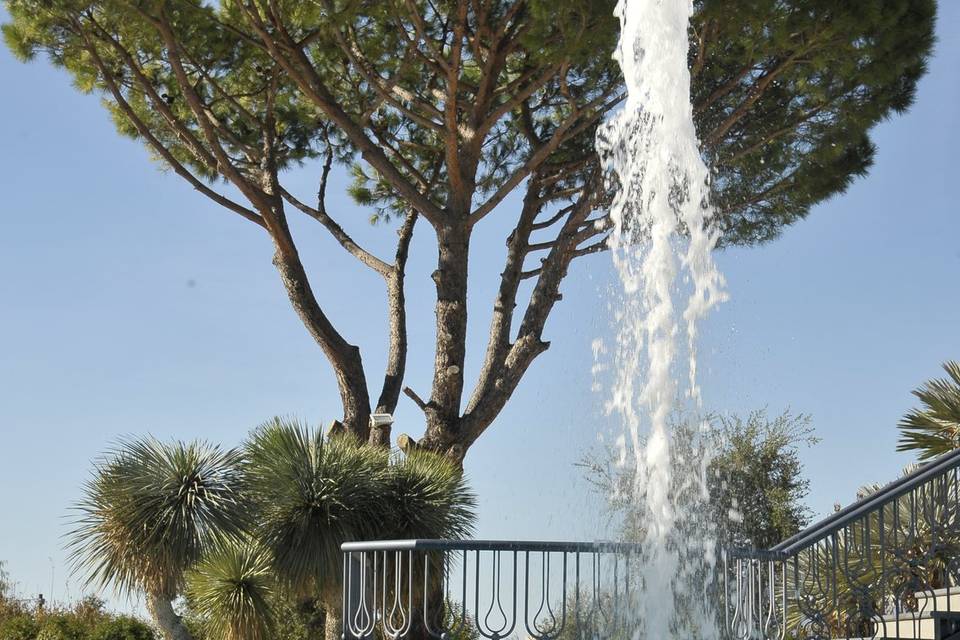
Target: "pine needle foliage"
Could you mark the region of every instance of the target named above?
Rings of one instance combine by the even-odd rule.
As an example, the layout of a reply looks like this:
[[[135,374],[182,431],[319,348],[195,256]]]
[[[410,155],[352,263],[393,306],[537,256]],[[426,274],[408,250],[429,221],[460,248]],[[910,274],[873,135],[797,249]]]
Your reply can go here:
[[[161,165],[220,207],[257,226],[276,249],[274,260],[291,303],[336,374],[344,429],[375,444],[383,434],[368,428],[371,412],[395,413],[404,385],[409,348],[405,311],[425,301],[406,297],[402,280],[416,220],[429,225],[436,242],[436,334],[431,397],[419,403],[427,426],[419,445],[462,461],[469,448],[494,422],[535,360],[548,349],[547,323],[560,302],[562,285],[573,264],[608,248],[614,224],[609,207],[613,181],[606,180],[595,144],[599,125],[623,105],[627,85],[613,55],[619,36],[614,0],[221,0],[3,0],[8,16],[2,30],[8,47],[21,59],[43,56],[70,73],[78,90],[99,95],[120,134],[138,140]],[[721,246],[768,242],[866,173],[874,160],[873,128],[911,104],[933,47],[937,0],[692,0],[689,61],[692,111],[703,154],[714,170],[710,185]],[[330,319],[356,309],[348,300],[319,295],[293,215],[314,221],[359,265],[387,277],[389,354],[377,398],[363,356]],[[475,381],[466,380],[468,281],[478,277],[499,281],[484,363]],[[402,221],[393,250],[379,257],[351,235],[357,220]],[[502,266],[470,259],[491,253],[478,230],[496,218],[508,247]],[[354,178],[344,189],[360,207],[327,206],[327,178],[343,171]],[[319,185],[306,200],[295,168],[303,165]]]
[[[929,380],[912,393],[921,401],[922,407],[910,410],[899,423],[901,434],[897,447],[898,451],[918,451],[920,460],[929,460],[960,447],[960,364],[956,361],[948,361],[942,365],[948,377]]]

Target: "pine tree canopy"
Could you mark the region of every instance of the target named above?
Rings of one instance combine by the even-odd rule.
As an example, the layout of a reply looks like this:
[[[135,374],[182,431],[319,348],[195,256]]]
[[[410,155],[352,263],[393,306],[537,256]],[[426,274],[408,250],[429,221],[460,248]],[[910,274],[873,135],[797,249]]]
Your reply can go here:
[[[332,152],[335,160],[350,164],[355,178],[351,193],[358,203],[375,207],[379,217],[417,207],[442,216],[460,179],[468,178],[471,202],[481,213],[495,204],[544,160],[557,167],[576,163],[578,171],[563,175],[557,191],[576,188],[590,169],[595,125],[623,96],[622,76],[611,57],[618,35],[612,0],[492,0],[471,2],[404,0],[231,0],[213,4],[191,0],[5,0],[12,19],[3,29],[9,46],[23,59],[42,51],[73,74],[78,89],[103,93],[119,132],[144,140],[161,161],[200,182],[238,172],[259,189],[266,156],[281,169]],[[771,239],[819,202],[843,190],[870,167],[875,150],[868,133],[874,124],[910,105],[933,43],[934,0],[743,0],[697,0],[692,32],[693,99],[699,133],[715,173],[714,189],[726,243],[745,244]],[[453,47],[462,47],[456,69],[447,64]],[[461,158],[448,156],[453,136]]]

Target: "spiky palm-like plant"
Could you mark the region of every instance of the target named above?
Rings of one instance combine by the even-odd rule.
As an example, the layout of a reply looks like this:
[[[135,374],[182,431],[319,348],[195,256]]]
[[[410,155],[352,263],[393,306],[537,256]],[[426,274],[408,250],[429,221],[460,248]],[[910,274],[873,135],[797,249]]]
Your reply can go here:
[[[897,447],[897,451],[917,451],[921,460],[927,460],[960,447],[960,362],[949,361],[942,365],[948,377],[930,380],[913,392],[923,405],[908,412],[900,422],[901,436]]]
[[[261,546],[250,541],[228,543],[209,554],[187,574],[187,594],[202,623],[208,637],[223,640],[265,640],[272,637],[275,626],[275,615],[271,604],[276,592],[276,582],[269,556]]]
[[[464,476],[445,459],[429,452],[414,451],[404,457],[395,457],[387,472],[389,502],[386,506],[391,514],[386,523],[386,529],[380,531],[380,537],[397,539],[438,538],[458,539],[472,535],[475,516],[476,498],[469,488]]]
[[[325,437],[317,430],[293,421],[275,419],[257,429],[247,442],[245,471],[251,494],[256,504],[254,535],[270,554],[278,578],[294,593],[303,595],[315,593],[332,585],[341,572],[340,546],[344,541],[371,537],[382,521],[386,497],[384,493],[388,453],[382,449],[360,445],[351,437]]]
[[[358,444],[353,438],[346,436],[325,438],[320,431],[291,420],[277,418],[256,429],[245,445],[245,472],[255,504],[256,520],[252,533],[269,555],[274,572],[281,586],[294,600],[303,621],[311,634],[332,633],[339,604],[339,578],[342,573],[340,546],[346,540],[373,538],[382,521],[388,498],[385,494],[388,451]]]
[[[321,621],[328,637],[339,637],[340,582],[342,575],[341,543],[351,540],[411,537],[434,538],[467,536],[473,528],[475,499],[459,470],[441,457],[419,451],[406,456],[391,456],[387,450],[358,443],[351,437],[325,437],[317,430],[289,420],[275,419],[256,430],[245,446],[247,482],[256,501],[254,536],[269,554],[279,582],[296,600],[307,625],[318,633]]]
[[[424,453],[393,457],[384,449],[361,444],[349,436],[326,438],[316,430],[293,421],[276,419],[255,430],[241,451],[226,451],[204,444],[163,444],[151,438],[122,443],[98,463],[79,506],[80,515],[69,542],[75,567],[87,571],[89,582],[115,585],[120,591],[145,593],[151,613],[170,640],[189,640],[190,634],[173,610],[171,601],[185,591],[211,638],[260,640],[272,635],[276,602],[295,602],[309,633],[339,637],[340,580],[342,575],[340,545],[347,540],[393,537],[461,537],[472,531],[474,499],[458,469],[439,457]]]
[[[473,531],[476,498],[470,490],[462,473],[442,457],[426,451],[411,451],[406,456],[394,455],[387,473],[388,499],[384,528],[379,532],[379,537],[386,539],[424,539],[437,538],[456,539],[469,536]],[[430,553],[427,559],[430,564],[430,608],[434,616],[433,624],[436,628],[446,618],[450,618],[444,607],[443,576],[449,569],[442,553]],[[428,636],[420,626],[423,619],[419,591],[414,596],[412,637]],[[414,584],[423,584],[423,565],[416,563],[402,571],[412,571]],[[388,557],[384,557],[382,571],[398,570]],[[388,598],[393,597],[392,589],[388,589]]]
[[[67,536],[71,562],[75,570],[86,573],[88,584],[111,585],[121,592],[141,592],[145,594],[148,608],[168,640],[187,640],[191,636],[172,608],[172,602],[182,591],[185,572],[208,552],[229,537],[238,535],[247,527],[249,512],[244,495],[239,451],[225,451],[205,443],[166,443],[149,438],[122,441],[97,464],[92,477],[85,485],[74,528]]]

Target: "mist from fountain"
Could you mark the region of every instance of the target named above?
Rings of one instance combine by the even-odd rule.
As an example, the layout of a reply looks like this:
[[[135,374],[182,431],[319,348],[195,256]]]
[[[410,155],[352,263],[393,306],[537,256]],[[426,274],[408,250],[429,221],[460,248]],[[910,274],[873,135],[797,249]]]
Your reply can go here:
[[[617,339],[612,348],[597,348],[613,375],[607,409],[621,419],[624,429],[619,443],[622,463],[632,472],[631,494],[641,512],[643,556],[639,571],[642,587],[636,598],[635,638],[694,637],[704,639],[718,636],[708,598],[700,596],[710,581],[717,556],[712,524],[705,520],[707,458],[703,456],[677,456],[669,419],[679,408],[699,408],[701,400],[697,379],[697,343],[699,323],[726,296],[724,280],[712,258],[719,236],[711,224],[710,172],[701,158],[690,99],[690,74],[688,69],[690,0],[620,0],[615,11],[621,23],[621,37],[615,56],[622,69],[628,91],[625,103],[601,128],[596,142],[610,186],[615,192],[611,212],[615,226],[611,237],[612,255],[621,286],[612,304]]]

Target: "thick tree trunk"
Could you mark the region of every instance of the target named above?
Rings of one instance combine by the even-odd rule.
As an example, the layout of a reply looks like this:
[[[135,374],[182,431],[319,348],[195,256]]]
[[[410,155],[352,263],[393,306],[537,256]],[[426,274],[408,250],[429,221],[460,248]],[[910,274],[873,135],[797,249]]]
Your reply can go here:
[[[437,290],[436,317],[436,342],[434,375],[431,398],[426,407],[426,433],[422,443],[427,448],[448,453],[452,459],[463,459],[455,429],[459,421],[464,382],[464,367],[466,347],[468,254],[470,230],[464,221],[442,226],[437,231],[439,252],[437,269],[432,276]]]
[[[192,636],[180,618],[173,609],[171,597],[160,594],[147,594],[147,609],[166,640],[193,640]]]

